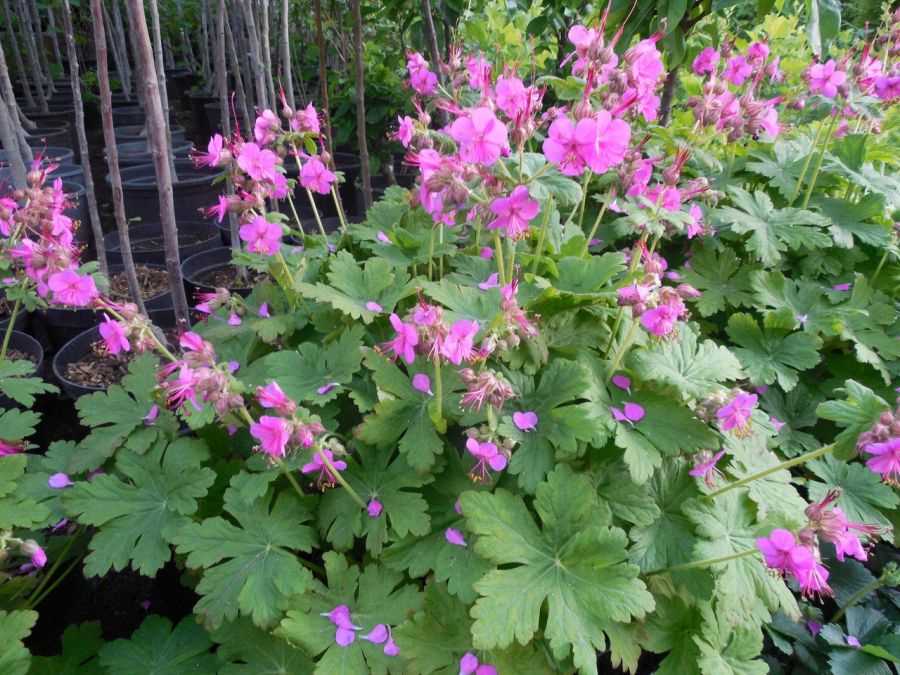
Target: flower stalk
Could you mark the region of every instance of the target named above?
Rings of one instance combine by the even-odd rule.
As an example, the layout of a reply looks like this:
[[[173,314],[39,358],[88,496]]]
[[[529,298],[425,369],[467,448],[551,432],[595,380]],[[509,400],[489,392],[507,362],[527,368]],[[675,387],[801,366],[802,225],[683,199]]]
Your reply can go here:
[[[789,460],[783,462],[728,484],[717,490],[706,495],[707,498],[713,499],[732,490],[743,486],[782,470],[786,470],[803,464],[823,456],[835,449],[833,444],[829,444]]]
[[[676,571],[699,568],[705,568],[753,555],[759,553],[758,549],[754,548],[750,548],[724,556],[699,560],[675,565],[643,573],[642,576],[653,576]]]

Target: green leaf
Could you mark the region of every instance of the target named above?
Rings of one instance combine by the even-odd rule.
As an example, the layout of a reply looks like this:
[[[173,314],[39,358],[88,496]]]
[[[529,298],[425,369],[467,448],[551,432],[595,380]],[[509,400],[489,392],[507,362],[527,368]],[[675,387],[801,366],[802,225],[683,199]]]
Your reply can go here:
[[[695,304],[701,316],[708,317],[728,307],[753,306],[753,300],[750,285],[750,273],[754,268],[742,263],[732,249],[724,246],[717,250],[711,245],[705,244],[696,249],[691,259],[691,268],[682,273],[685,282],[690,284],[703,293]]]
[[[627,474],[627,467],[622,460],[604,462],[602,465],[595,465],[593,472],[597,479],[597,491],[600,498],[606,501],[614,517],[639,527],[647,527],[659,519],[662,514],[660,507],[654,500],[652,492],[652,480],[642,484],[634,483]],[[635,539],[634,529],[630,538]]]
[[[807,156],[813,151],[812,138],[800,136],[791,139],[779,138],[770,146],[772,155],[770,158],[768,149],[763,149],[752,151],[748,154],[756,161],[748,161],[744,167],[748,170],[769,178],[768,185],[778,190],[785,199],[790,199],[794,193]]]
[[[827,54],[829,45],[839,34],[841,23],[841,3],[837,0],[806,0],[807,35],[812,51],[816,56],[823,57]]]
[[[517,393],[516,404],[521,411],[534,411],[538,416],[537,429],[525,433],[514,426],[511,416],[504,418],[499,428],[501,435],[517,442],[509,467],[511,473],[518,476],[519,485],[528,492],[534,492],[538,484],[554,466],[554,461],[577,457],[583,450],[583,444],[592,439],[596,431],[594,419],[588,404],[575,402],[584,397],[590,383],[589,374],[583,365],[558,357],[541,370],[537,382],[523,375],[510,373],[510,378]]]
[[[321,283],[313,284],[302,282],[296,284],[298,290],[305,296],[328,304],[354,319],[360,319],[367,324],[372,322],[379,314],[366,308],[367,302],[375,302],[381,306],[384,312],[392,313],[398,301],[409,293],[410,289],[408,276],[383,258],[370,258],[361,266],[349,252],[341,251],[331,259],[329,271],[326,275],[329,283]]]
[[[273,352],[252,363],[245,373],[241,373],[241,379],[252,386],[260,386],[275,380],[288,396],[296,402],[307,401],[320,405],[337,397],[341,391],[341,387],[334,387],[323,394],[317,393],[321,387],[334,383],[341,385],[349,384],[354,374],[360,370],[362,329],[357,326],[342,333],[336,341],[323,346],[310,342],[299,345],[295,351],[287,350]]]
[[[26,675],[29,669],[31,656],[28,650],[23,644],[23,640],[30,635],[32,629],[38,618],[37,612],[29,610],[16,610],[9,612],[0,609],[0,635],[4,636],[0,647],[0,671],[7,675]]]
[[[429,282],[424,284],[425,291],[432,299],[440,303],[449,310],[447,318],[452,321],[465,319],[477,321],[481,326],[489,325],[497,316],[501,312],[500,305],[501,300],[499,290],[491,289],[486,292],[472,286],[465,286],[451,283],[445,279],[438,282]]]
[[[317,659],[315,675],[355,675],[360,672],[381,675],[390,672],[399,675],[404,672],[402,658],[385,656],[382,646],[363,640],[359,636],[367,634],[377,624],[396,626],[421,608],[423,595],[413,586],[403,584],[403,575],[386,569],[376,564],[368,564],[362,572],[355,566],[349,566],[342,555],[328,551],[324,556],[328,586],[316,581],[308,593],[295,597],[293,606],[275,633],[300,647]],[[342,603],[349,607],[353,624],[360,627],[357,638],[347,648],[335,644],[335,626],[325,615]]]
[[[529,189],[531,196],[539,201],[544,202],[552,196],[561,207],[575,206],[582,200],[582,190],[580,185],[575,181],[563,175],[555,167],[551,167],[530,184]]]
[[[153,615],[146,618],[129,640],[120,639],[106,644],[100,651],[100,663],[109,673],[128,673],[132,675],[185,675],[190,672],[199,675],[213,675],[216,671],[216,658],[209,651],[212,644],[205,630],[191,617],[184,618],[173,630],[171,620]]]
[[[193,569],[205,568],[196,590],[202,596],[194,609],[212,629],[240,615],[251,617],[257,626],[268,627],[278,621],[291,596],[305,592],[312,580],[312,575],[298,560],[294,551],[310,552],[315,542],[315,533],[309,526],[301,524],[311,519],[309,511],[292,494],[282,493],[273,501],[271,492],[251,504],[247,504],[230,490],[225,492],[225,509],[237,524],[218,516],[184,526],[173,538],[178,554],[187,554],[187,566]]]
[[[757,513],[760,520],[771,517],[784,527],[799,530],[808,523],[804,512],[807,504],[792,484],[792,477],[789,470],[779,470],[764,477],[753,480],[747,487],[748,496],[757,506]],[[781,458],[765,448],[765,441],[760,438],[762,447],[755,448],[750,452],[743,453],[732,461],[729,467],[729,473],[736,479],[742,479],[769,469],[781,463]]]
[[[780,609],[790,617],[800,616],[796,600],[782,579],[772,576],[762,561],[757,555],[749,555],[710,567],[715,577],[715,592],[717,600],[717,611],[722,619],[735,624],[751,625],[770,621],[771,613]],[[693,523],[700,538],[694,548],[694,559],[715,559],[755,549],[757,537],[768,535],[772,527],[755,523],[753,504],[743,491],[734,490],[712,500],[700,499],[685,503],[684,512]]]
[[[376,557],[380,556],[384,546],[388,541],[403,538],[408,535],[421,536],[430,533],[430,521],[427,511],[427,503],[417,489],[431,481],[431,477],[416,474],[401,456],[391,461],[393,449],[362,449],[355,455],[348,457],[348,467],[342,474],[356,492],[366,501],[376,499],[384,506],[381,515],[376,518],[369,517],[344,490],[330,490],[322,497],[318,513],[319,527],[326,539],[338,550],[345,551],[352,547],[355,537],[366,536],[366,549]]]
[[[775,271],[753,273],[751,283],[754,291],[755,301],[758,306],[769,308],[775,311],[787,309],[807,332],[815,333],[830,332],[836,311],[826,302],[821,285],[806,280],[794,281]]]
[[[719,383],[742,378],[741,364],[729,350],[710,340],[699,342],[698,334],[694,327],[686,325],[679,332],[678,339],[659,342],[651,348],[634,349],[629,356],[630,366],[641,379],[655,381],[671,387],[675,391],[681,393],[683,399],[700,399],[722,388]]]
[[[49,510],[33,499],[17,494],[16,489],[25,472],[27,457],[23,454],[0,456],[0,531],[21,527],[28,528],[43,523],[49,515]]]
[[[129,366],[129,371],[120,384],[111,385],[106,391],[83,396],[75,402],[82,424],[92,428],[91,432],[80,444],[81,451],[73,456],[68,472],[77,473],[98,468],[120,448],[125,447],[139,453],[144,452],[159,439],[173,437],[177,429],[177,422],[171,413],[160,407],[159,416],[153,425],[146,425],[144,418],[154,404],[153,393],[157,385],[156,374],[158,360],[150,354],[144,354],[133,360]]]
[[[34,434],[36,426],[40,421],[40,415],[31,411],[23,411],[15,408],[0,410],[0,437],[4,440],[13,442],[22,440]]]
[[[493,493],[467,492],[461,496],[462,510],[472,531],[477,534],[476,551],[499,566],[475,585],[480,597],[472,608],[474,645],[478,648],[506,647],[516,640],[523,645],[532,639],[539,627],[541,609],[546,603],[547,613],[543,632],[556,659],[564,659],[571,651],[576,668],[582,673],[597,674],[596,651],[606,648],[603,633],[614,622],[625,622],[642,617],[654,608],[653,599],[637,576],[639,568],[626,562],[626,537],[623,531],[603,525],[608,519],[608,510],[601,508],[590,480],[562,464],[538,488],[534,504],[543,525],[541,529],[534,521],[522,499],[500,488]]]
[[[87,481],[79,481],[63,494],[63,503],[67,512],[81,523],[99,528],[90,541],[91,552],[85,560],[85,573],[90,576],[102,576],[112,569],[120,571],[129,565],[144,576],[154,576],[171,557],[170,543],[178,530],[191,522],[189,517],[197,511],[199,498],[204,497],[216,478],[214,470],[200,465],[208,458],[208,450],[201,440],[182,438],[166,447],[165,441],[158,443],[154,449],[142,456],[129,451],[122,452],[117,457],[116,468],[123,478],[108,473],[95,476]]]
[[[831,222],[829,230],[836,246],[848,249],[853,248],[854,241],[882,248],[890,243],[890,226],[872,221],[880,217],[884,211],[884,199],[877,195],[870,194],[864,196],[859,202],[855,202],[822,196],[813,201],[813,205],[821,211]]]
[[[644,648],[653,653],[666,655],[654,675],[682,675],[695,671],[700,655],[700,650],[694,638],[701,633],[702,616],[698,608],[688,606],[677,596],[670,598],[663,596],[656,596],[656,608],[645,624],[645,634],[642,644]]]
[[[68,626],[62,636],[62,654],[51,657],[32,657],[32,664],[28,675],[104,675],[105,671],[101,667],[96,657],[100,648],[104,645],[100,623],[93,622]]]
[[[893,542],[893,535],[890,517],[900,504],[900,498],[893,489],[879,480],[878,476],[862,464],[843,462],[827,455],[824,459],[811,462],[806,467],[821,480],[808,482],[810,501],[820,501],[829,490],[840,489],[840,495],[835,505],[842,509],[849,520],[883,526],[882,537]]]
[[[38,377],[27,377],[35,372],[35,364],[28,360],[10,361],[5,359],[0,361],[0,393],[22,405],[27,408],[31,408],[35,401],[35,395],[45,393],[55,393],[59,391],[57,387],[47,383]]]
[[[731,315],[727,328],[728,335],[740,347],[732,348],[754,385],[771,384],[777,382],[784,391],[791,391],[799,380],[798,372],[812,368],[820,361],[819,349],[822,343],[816,336],[802,332],[792,332],[797,321],[789,311],[767,313],[761,329],[752,315],[740,313]]]
[[[835,437],[835,455],[840,458],[849,458],[855,454],[857,440],[862,433],[869,430],[877,421],[881,413],[889,409],[887,402],[877,395],[869,388],[852,380],[847,380],[843,388],[838,390],[844,392],[846,399],[842,401],[827,401],[819,405],[816,410],[818,417],[833,421],[844,430]]]
[[[217,670],[217,675],[287,675],[311,673],[315,665],[303,651],[294,648],[286,642],[256,627],[248,619],[239,619],[222,626],[212,633],[211,637],[219,645],[216,653],[219,661],[224,664]]]
[[[699,635],[693,637],[700,652],[698,663],[702,675],[766,675],[769,671],[769,665],[758,658],[763,648],[763,636],[760,628],[746,622],[732,622],[720,612],[714,611],[710,605],[701,606],[703,622]]]
[[[783,252],[804,249],[815,249],[829,247],[831,238],[818,227],[828,222],[820,215],[808,210],[793,208],[776,209],[768,195],[760,190],[751,194],[741,188],[731,187],[729,193],[736,208],[729,206],[715,210],[716,219],[737,234],[750,234],[747,244],[748,250],[752,251],[765,266],[774,266],[781,262]]]

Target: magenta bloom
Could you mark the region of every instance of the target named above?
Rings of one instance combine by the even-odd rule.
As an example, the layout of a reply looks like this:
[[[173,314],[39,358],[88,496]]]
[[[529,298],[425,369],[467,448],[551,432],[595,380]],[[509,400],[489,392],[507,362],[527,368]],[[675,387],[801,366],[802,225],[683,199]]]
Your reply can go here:
[[[492,665],[480,663],[476,655],[471,652],[467,652],[460,660],[459,665],[459,675],[498,675],[497,669]]]
[[[111,319],[108,315],[104,315],[104,320],[99,327],[99,332],[106,346],[110,353],[116,355],[122,352],[130,351],[131,347],[125,330],[116,320]]]
[[[383,511],[383,504],[376,499],[371,499],[367,505],[367,514],[372,518],[378,518]]]
[[[22,547],[24,552],[30,557],[31,563],[34,567],[39,569],[44,567],[48,560],[46,553],[42,547],[32,540],[27,540]]]
[[[527,110],[530,97],[530,92],[519,78],[515,77],[499,77],[495,86],[495,100],[497,107],[505,113],[509,118],[514,119],[519,115]]]
[[[219,134],[215,134],[210,138],[207,149],[207,153],[199,153],[194,156],[195,163],[201,167],[208,167],[213,168],[218,167],[223,158],[224,138]]]
[[[393,353],[395,357],[400,357],[408,364],[412,364],[415,359],[415,348],[418,344],[419,338],[415,325],[404,323],[394,312],[388,317],[397,334],[394,338],[386,344],[386,348]]]
[[[838,88],[846,82],[847,77],[846,72],[839,70],[835,60],[831,59],[824,64],[815,64],[811,66],[807,72],[807,77],[809,88],[811,93],[818,93],[827,98],[834,98],[837,94]]]
[[[808,566],[802,554],[794,555],[795,548],[804,548],[798,544],[795,537],[790,531],[780,528],[776,528],[766,538],[757,538],[756,543],[757,547],[761,552],[768,567],[784,572],[792,573],[795,569],[795,563],[800,563],[801,568]]]
[[[322,615],[328,618],[336,627],[335,640],[336,644],[342,647],[347,647],[355,641],[356,631],[361,628],[353,624],[349,608],[347,605],[338,605],[334,609],[327,613]]]
[[[408,116],[398,117],[398,128],[395,134],[395,138],[401,143],[404,148],[408,148],[414,136],[414,120]]]
[[[269,409],[273,409],[284,415],[292,415],[296,410],[296,405],[283,391],[277,383],[273,381],[256,389],[256,395],[258,403],[264,408]]]
[[[452,545],[464,547],[467,545],[463,534],[457,529],[450,527],[445,530],[445,540]]]
[[[562,174],[569,176],[574,176],[582,174],[589,159],[593,157],[596,138],[596,125],[592,119],[588,118],[580,120],[577,124],[567,117],[559,117],[549,126],[547,139],[543,142],[542,149],[544,154],[548,161],[555,165]]]
[[[322,459],[322,452],[337,472],[344,471],[347,467],[346,461],[340,460],[335,460],[331,450],[323,449],[314,453],[311,462],[304,464],[301,468],[302,474],[308,474],[318,472],[317,483],[322,486],[328,486],[332,485],[336,482],[337,477],[325,463]]]
[[[422,393],[433,395],[429,376],[423,373],[416,373],[412,379],[412,384],[413,388]]]
[[[67,269],[50,275],[47,286],[53,294],[53,299],[56,303],[76,307],[85,307],[100,294],[91,275],[82,276],[72,269]]]
[[[592,171],[599,174],[622,162],[630,142],[630,127],[625,121],[613,118],[608,111],[602,110],[596,115],[595,125],[596,133],[596,144],[593,149],[593,154],[585,158]]]
[[[836,556],[839,561],[844,561],[848,555],[862,561],[867,561],[867,552],[863,545],[862,537],[868,540],[878,539],[881,529],[877,526],[848,520],[842,509],[833,505],[840,495],[840,490],[829,490],[819,502],[809,505],[805,512],[809,520],[810,526],[817,531],[821,539],[831,542],[835,546]]]
[[[507,127],[499,121],[489,108],[480,107],[469,110],[467,114],[456,119],[450,127],[449,134],[458,144],[460,158],[464,161],[490,166],[496,162],[501,155],[509,151]]]
[[[532,411],[518,411],[513,413],[513,423],[520,431],[527,432],[536,430],[538,422],[538,415]]]
[[[266,149],[261,149],[256,143],[245,143],[240,146],[239,155],[237,160],[238,166],[254,180],[273,180],[276,173],[276,166],[278,162],[278,156],[270,150]]]
[[[365,304],[365,308],[369,311],[375,313],[380,313],[384,311],[383,307],[378,303],[374,301],[367,301]]]
[[[487,291],[494,288],[499,288],[499,274],[495,272],[489,275],[485,281],[478,284],[478,288],[483,291]]]
[[[663,337],[670,334],[675,328],[679,315],[679,311],[674,307],[666,303],[655,308],[645,311],[640,317],[640,321],[643,327],[650,333],[659,337]]]
[[[716,414],[719,421],[720,427],[723,431],[731,431],[736,435],[740,436],[748,432],[751,417],[758,400],[757,395],[739,391],[730,402],[718,410]]]
[[[361,639],[366,640],[374,644],[383,644],[388,639],[389,635],[388,629],[385,624],[378,624],[366,635],[361,637]]]
[[[698,75],[711,74],[715,71],[720,58],[719,52],[714,47],[705,47],[694,60],[692,66],[693,72]]]
[[[407,68],[409,75],[410,86],[418,93],[424,96],[430,96],[436,91],[438,82],[437,75],[429,70],[429,64],[418,52],[410,52],[407,56]]]
[[[306,108],[295,111],[290,120],[291,130],[303,133],[310,133],[318,135],[320,132],[320,126],[318,114],[311,102]]]
[[[227,195],[219,195],[217,199],[216,205],[206,208],[204,212],[206,216],[216,218],[217,222],[221,223],[229,211],[231,202]]]
[[[498,471],[502,471],[507,465],[508,460],[505,454],[500,451],[494,443],[488,442],[480,442],[474,438],[469,438],[466,443],[467,452],[476,458],[477,462],[471,473],[475,480],[487,480],[489,475],[489,470]]]
[[[482,90],[489,86],[491,82],[491,64],[481,56],[475,57],[470,56],[467,60],[466,64],[466,68],[468,76],[468,86],[474,90]]]
[[[285,456],[285,450],[291,434],[291,424],[286,420],[279,417],[263,415],[257,422],[250,425],[250,435],[259,441],[261,450],[272,458],[280,458]]]
[[[745,57],[739,55],[729,59],[723,74],[725,78],[735,86],[740,86],[752,75],[753,67],[747,61]]]
[[[517,240],[521,238],[527,233],[530,222],[538,215],[540,208],[539,202],[530,198],[528,187],[520,184],[512,192],[509,197],[499,197],[493,200],[490,206],[491,211],[496,215],[495,219],[488,224],[488,229],[503,229],[510,239]]]
[[[633,402],[626,402],[621,409],[613,405],[610,409],[615,421],[620,422],[626,422],[632,425],[645,417],[645,410],[641,405]]]
[[[630,393],[631,381],[627,376],[619,374],[612,376],[611,381],[613,385],[622,390],[626,391]]]
[[[707,485],[711,487],[714,485],[716,479],[720,474],[716,468],[717,463],[725,455],[725,449],[713,454],[707,451],[703,451],[697,454],[697,459],[692,469],[689,471],[689,475],[693,477],[702,478]]]
[[[63,489],[74,484],[66,473],[58,472],[60,473],[55,473],[48,477],[47,485],[52,489]]]
[[[269,109],[265,109],[256,119],[254,127],[254,137],[257,143],[263,145],[267,145],[273,142],[277,137],[280,127],[280,123],[279,119],[275,113]]]
[[[882,475],[883,481],[893,484],[900,482],[900,437],[893,437],[884,442],[871,443],[863,447],[863,451],[874,456],[866,461],[866,466],[872,471]]]
[[[441,354],[453,364],[458,365],[472,357],[474,352],[473,345],[474,339],[480,327],[476,321],[461,319],[452,325],[448,334],[441,346]]]
[[[271,256],[275,255],[279,249],[283,232],[281,226],[276,223],[270,222],[263,216],[255,216],[250,222],[241,226],[239,232],[241,240],[247,243],[247,250],[251,252]]]
[[[303,187],[324,195],[330,193],[332,185],[336,179],[336,175],[328,169],[322,161],[317,157],[310,157],[304,164],[301,170],[300,177],[300,182]]]

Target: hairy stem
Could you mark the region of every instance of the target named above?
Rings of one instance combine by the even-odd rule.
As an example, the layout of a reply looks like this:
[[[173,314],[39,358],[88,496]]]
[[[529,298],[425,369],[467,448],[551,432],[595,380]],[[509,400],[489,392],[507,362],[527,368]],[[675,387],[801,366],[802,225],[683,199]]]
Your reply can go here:
[[[717,490],[706,495],[709,498],[715,498],[731,490],[748,484],[756,480],[761,479],[779,471],[789,469],[795,466],[801,465],[825,455],[834,449],[834,444],[829,444],[789,460],[785,461],[761,471],[750,475],[728,484]]]

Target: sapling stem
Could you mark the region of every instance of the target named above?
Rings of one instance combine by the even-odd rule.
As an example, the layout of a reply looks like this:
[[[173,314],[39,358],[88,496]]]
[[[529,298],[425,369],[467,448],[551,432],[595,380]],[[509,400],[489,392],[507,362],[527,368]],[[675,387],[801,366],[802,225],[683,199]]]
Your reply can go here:
[[[817,147],[826,123],[824,119],[820,121],[809,153],[804,162],[793,193],[790,200],[788,202],[788,206],[792,206],[801,192],[803,184],[805,178],[813,157],[816,153]]]
[[[589,251],[590,243],[594,238],[604,215],[608,207],[609,202],[612,200],[612,195],[608,195],[608,198],[604,201],[591,229],[587,239],[586,239],[582,257],[586,256]]]
[[[0,347],[0,361],[5,360],[11,335],[14,329],[15,321],[16,317],[21,305],[21,300],[17,299],[14,304],[13,309],[9,318],[9,323],[6,329],[3,340],[2,347]]]
[[[532,274],[536,274],[543,255],[544,245],[550,217],[550,215],[553,205],[553,198],[551,197],[546,211],[542,220],[538,242],[532,267]]]
[[[789,460],[785,461],[761,471],[750,475],[728,484],[717,490],[706,495],[707,498],[715,498],[731,490],[745,485],[768,476],[776,472],[797,466],[813,460],[825,455],[834,449],[834,444],[829,444]]]
[[[638,319],[633,319],[631,324],[622,342],[619,346],[612,360],[611,367],[609,373],[609,378],[612,378],[628,351],[634,338],[638,325]]]
[[[684,563],[642,573],[642,576],[653,576],[665,573],[690,569],[700,568],[704,568],[749,556],[758,553],[757,548],[751,548],[728,555],[715,558],[711,558]]]
[[[495,256],[497,259],[497,264],[499,280],[501,285],[506,285],[505,272],[505,268],[502,242],[497,231],[495,231],[493,237]]]
[[[828,124],[822,146],[817,159],[816,165],[806,191],[802,205],[804,209],[808,206],[810,200],[817,181],[818,176],[821,170],[824,158],[831,140],[835,124],[838,118],[838,114],[833,114]]]

